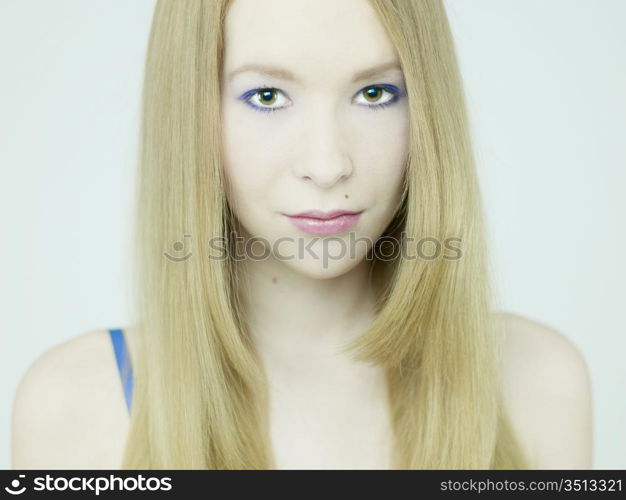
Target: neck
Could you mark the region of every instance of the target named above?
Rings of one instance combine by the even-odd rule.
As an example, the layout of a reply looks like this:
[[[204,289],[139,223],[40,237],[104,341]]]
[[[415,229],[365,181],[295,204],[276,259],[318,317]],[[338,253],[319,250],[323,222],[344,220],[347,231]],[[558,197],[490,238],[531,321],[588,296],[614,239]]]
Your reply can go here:
[[[271,257],[263,260],[246,259],[236,263],[237,273],[241,278],[238,282],[240,299],[251,335],[258,348],[271,356],[282,353],[288,354],[298,350],[322,352],[335,349],[354,339],[366,329],[375,317],[376,292],[370,276],[371,262],[364,259],[349,271],[335,277],[323,278],[308,275],[292,267],[293,262],[283,262]]]

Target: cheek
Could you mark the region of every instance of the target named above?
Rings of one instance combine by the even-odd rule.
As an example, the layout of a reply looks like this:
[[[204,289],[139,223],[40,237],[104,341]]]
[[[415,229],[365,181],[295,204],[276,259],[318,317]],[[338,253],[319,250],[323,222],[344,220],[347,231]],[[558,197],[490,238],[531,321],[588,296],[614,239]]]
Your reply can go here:
[[[408,117],[403,109],[388,111],[375,111],[376,117],[360,126],[352,145],[354,151],[358,151],[357,164],[361,166],[364,180],[373,192],[377,193],[377,198],[393,196],[402,185],[408,156],[409,135],[408,130]],[[379,118],[380,113],[388,113],[383,116]]]
[[[277,164],[271,157],[271,153],[258,130],[246,130],[246,122],[242,120],[236,120],[234,116],[224,122],[223,150],[224,172],[229,196],[240,201],[259,199],[268,195],[267,190],[271,187],[274,170],[272,166]]]
[[[223,152],[225,176],[229,185],[229,195],[241,207],[248,207],[261,213],[266,209],[274,211],[285,207],[281,205],[290,194],[285,192],[286,180],[290,178],[290,168],[293,164],[297,138],[294,134],[294,128],[291,121],[279,116],[269,116],[269,114],[252,110],[247,106],[230,98],[223,105]]]

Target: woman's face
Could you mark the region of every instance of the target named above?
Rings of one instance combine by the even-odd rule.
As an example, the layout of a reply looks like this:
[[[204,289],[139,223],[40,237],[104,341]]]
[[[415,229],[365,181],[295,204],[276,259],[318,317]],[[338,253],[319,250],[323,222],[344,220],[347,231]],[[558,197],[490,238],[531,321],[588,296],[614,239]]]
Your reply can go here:
[[[362,261],[371,245],[380,237],[393,217],[400,199],[408,148],[408,109],[405,86],[397,55],[376,13],[366,0],[234,0],[229,7],[225,23],[225,49],[222,79],[223,144],[228,200],[247,237],[253,236],[266,243],[270,256],[311,277],[328,278],[345,273]],[[331,211],[343,210],[361,213],[325,222],[288,217],[309,210]],[[254,244],[254,254],[258,260],[263,252]]]

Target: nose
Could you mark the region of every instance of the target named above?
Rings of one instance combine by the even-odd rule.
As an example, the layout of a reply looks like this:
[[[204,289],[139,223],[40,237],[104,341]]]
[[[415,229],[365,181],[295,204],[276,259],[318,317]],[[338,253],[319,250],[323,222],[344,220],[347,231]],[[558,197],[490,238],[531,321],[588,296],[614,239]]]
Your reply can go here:
[[[293,171],[296,176],[306,182],[310,182],[324,189],[328,189],[350,177],[353,170],[352,160],[347,150],[343,126],[336,112],[332,110],[328,112],[318,108],[317,112],[309,120],[303,131],[303,136],[304,147],[300,148],[299,154],[294,163]]]

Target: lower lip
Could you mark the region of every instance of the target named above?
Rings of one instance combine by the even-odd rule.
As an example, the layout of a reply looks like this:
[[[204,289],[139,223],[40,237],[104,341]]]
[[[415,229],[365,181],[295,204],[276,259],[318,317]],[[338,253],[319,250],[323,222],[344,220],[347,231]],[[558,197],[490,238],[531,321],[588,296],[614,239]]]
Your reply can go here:
[[[362,213],[354,214],[346,214],[329,219],[320,219],[305,217],[287,216],[291,223],[297,228],[309,234],[321,235],[338,234],[343,232],[353,227],[358,221]]]

